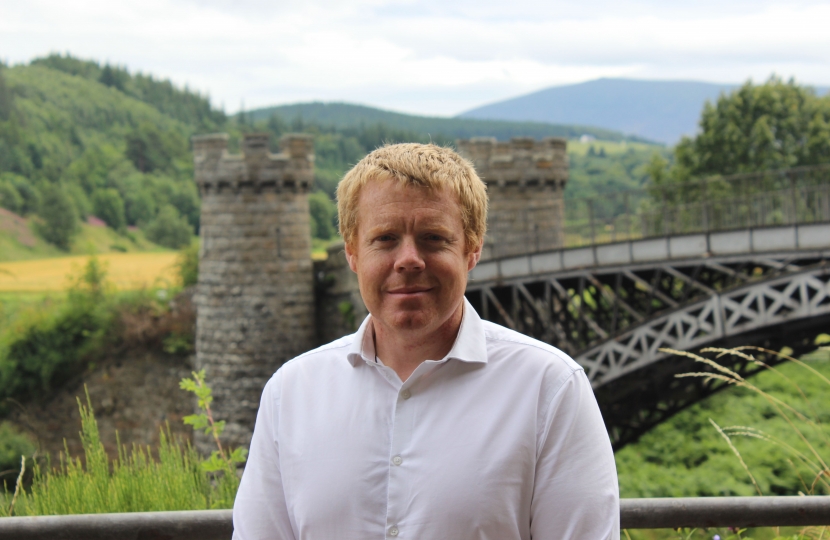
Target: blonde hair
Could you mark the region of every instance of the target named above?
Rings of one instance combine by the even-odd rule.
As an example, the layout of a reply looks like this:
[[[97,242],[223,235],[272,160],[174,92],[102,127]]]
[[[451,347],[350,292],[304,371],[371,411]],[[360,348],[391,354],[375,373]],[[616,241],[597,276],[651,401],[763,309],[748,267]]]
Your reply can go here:
[[[431,144],[404,143],[383,146],[368,154],[351,169],[338,184],[336,192],[340,234],[346,243],[352,243],[358,227],[358,203],[361,190],[368,182],[390,178],[408,185],[422,186],[434,190],[446,189],[455,195],[460,205],[461,215],[465,237],[465,252],[471,252],[482,242],[486,231],[487,211],[488,202],[485,184],[476,173],[472,164],[450,149]]]

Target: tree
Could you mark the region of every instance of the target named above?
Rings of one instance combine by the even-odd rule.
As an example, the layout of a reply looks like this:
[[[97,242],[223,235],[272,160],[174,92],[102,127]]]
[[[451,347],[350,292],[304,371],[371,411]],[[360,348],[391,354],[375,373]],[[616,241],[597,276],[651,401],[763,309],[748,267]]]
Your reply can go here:
[[[0,180],[0,207],[1,207],[16,213],[22,213],[24,202],[23,198],[13,184],[11,182]]]
[[[124,202],[118,191],[112,188],[107,188],[95,191],[92,198],[94,214],[105,222],[110,227],[116,230],[123,230],[126,225]]]
[[[79,228],[77,213],[69,197],[59,185],[47,185],[43,190],[40,210],[39,214],[42,220],[38,227],[41,236],[48,242],[63,250],[68,251],[73,237]]]
[[[146,225],[153,217],[156,211],[156,205],[151,192],[147,189],[137,188],[126,191],[125,198],[125,206],[127,222],[130,225]]]
[[[126,136],[126,155],[140,172],[148,172],[158,170],[169,170],[175,158],[186,154],[186,142],[181,134],[174,130],[163,131],[149,122],[142,122]]]
[[[10,118],[12,107],[12,96],[6,84],[3,72],[5,67],[0,61],[0,121],[6,121]]]
[[[13,199],[19,203],[17,209],[13,209],[4,203],[0,203],[0,206],[3,206],[21,215],[27,215],[38,211],[41,203],[41,195],[38,191],[26,177],[13,173],[5,172],[7,173],[0,173],[0,187],[4,184],[9,186],[8,191],[9,200]],[[12,192],[16,192],[19,197],[19,200]]]
[[[677,168],[672,175],[676,178],[691,176],[696,177],[751,172],[830,162],[830,97],[818,98],[812,89],[797,85],[793,79],[785,83],[778,77],[772,77],[763,85],[753,85],[750,81],[730,94],[721,96],[714,105],[707,102],[700,118],[700,133],[694,138],[684,138],[675,149]]]
[[[147,238],[156,243],[163,246],[174,249],[178,249],[191,243],[193,230],[186,218],[180,215],[176,208],[171,205],[165,205],[159,212],[155,219],[146,227],[145,231]]]
[[[335,233],[334,221],[336,214],[336,208],[333,203],[325,193],[321,191],[317,191],[309,196],[309,208],[311,219],[312,238],[313,237],[325,240],[331,239]]]
[[[99,78],[99,82],[107,86],[116,88],[117,89],[123,91],[125,90],[125,84],[129,79],[129,75],[125,70],[112,67],[107,63],[102,70]]]

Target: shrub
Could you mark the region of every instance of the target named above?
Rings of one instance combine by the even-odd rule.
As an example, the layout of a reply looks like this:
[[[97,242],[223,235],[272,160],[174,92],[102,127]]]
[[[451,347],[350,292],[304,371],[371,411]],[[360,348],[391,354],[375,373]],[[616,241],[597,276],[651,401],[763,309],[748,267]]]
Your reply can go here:
[[[43,192],[39,213],[42,219],[38,229],[42,237],[48,242],[63,250],[68,251],[72,239],[79,228],[77,212],[68,195],[58,186],[47,186]]]
[[[0,180],[0,207],[4,208],[16,213],[21,213],[25,202],[19,192],[11,182]]]
[[[182,217],[173,205],[165,205],[159,212],[155,219],[146,227],[145,232],[148,239],[158,244],[169,248],[176,249],[180,248],[189,244],[192,240],[193,230],[186,218]]]
[[[203,371],[181,381],[181,388],[197,395],[201,413],[186,417],[184,422],[213,435],[218,449],[208,458],[203,458],[188,444],[184,444],[162,428],[158,448],[118,445],[118,457],[111,461],[100,439],[97,423],[87,393],[85,406],[78,400],[82,426],[81,435],[84,459],[60,455],[58,468],[52,469],[48,460],[45,464],[35,463],[34,478],[29,492],[20,489],[15,501],[7,485],[4,494],[0,494],[0,516],[23,516],[93,513],[183,510],[197,510],[213,508],[231,508],[239,485],[236,465],[245,461],[247,451],[241,447],[233,450],[224,448],[219,441],[224,422],[214,420],[210,406],[212,400],[210,387],[205,383]],[[14,502],[4,504],[3,499]]]
[[[81,371],[84,367],[83,360],[93,351],[99,349],[112,323],[112,314],[105,302],[108,291],[105,270],[97,259],[93,257],[79,274],[73,278],[65,301],[46,309],[42,307],[25,312],[0,335],[0,412],[5,407],[4,398],[27,399],[50,390],[59,382]]]
[[[198,281],[199,261],[199,256],[200,246],[199,242],[195,242],[182,249],[177,260],[176,264],[178,276],[182,287],[188,287],[196,285]]]
[[[16,478],[20,470],[21,460],[21,456],[31,456],[35,450],[35,446],[29,437],[15,429],[12,425],[7,422],[0,422],[0,482],[8,479],[9,477]]]
[[[116,230],[120,230],[124,229],[126,225],[125,210],[124,202],[117,190],[110,188],[97,190],[93,195],[93,210],[95,215],[106,223],[110,227]]]
[[[331,239],[336,233],[335,227],[336,209],[335,205],[323,191],[317,191],[309,196],[309,208],[311,220],[311,229],[312,237],[327,240]]]

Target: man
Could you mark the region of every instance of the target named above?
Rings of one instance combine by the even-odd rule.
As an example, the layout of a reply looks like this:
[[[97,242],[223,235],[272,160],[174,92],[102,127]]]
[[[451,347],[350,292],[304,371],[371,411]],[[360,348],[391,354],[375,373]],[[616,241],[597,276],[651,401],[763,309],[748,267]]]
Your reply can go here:
[[[241,540],[432,539],[618,540],[619,536],[618,490],[613,454],[592,390],[582,369],[558,349],[481,319],[464,297],[467,276],[480,257],[486,225],[487,190],[469,163],[450,150],[432,145],[400,144],[377,149],[357,164],[338,185],[338,211],[348,264],[358,277],[361,295],[370,313],[357,332],[291,360],[281,367],[264,388],[248,461],[234,506],[234,537]]]

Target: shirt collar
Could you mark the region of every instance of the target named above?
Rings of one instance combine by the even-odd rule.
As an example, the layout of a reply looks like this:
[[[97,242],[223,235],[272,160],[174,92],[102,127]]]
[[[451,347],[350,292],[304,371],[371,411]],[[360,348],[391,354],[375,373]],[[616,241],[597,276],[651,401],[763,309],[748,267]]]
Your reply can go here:
[[[480,317],[465,297],[462,320],[458,334],[450,351],[442,360],[452,359],[472,363],[487,363],[487,355],[486,340],[483,323]],[[371,315],[368,315],[364,320],[355,334],[347,355],[348,361],[355,367],[361,360],[371,364],[375,363],[374,333]]]

